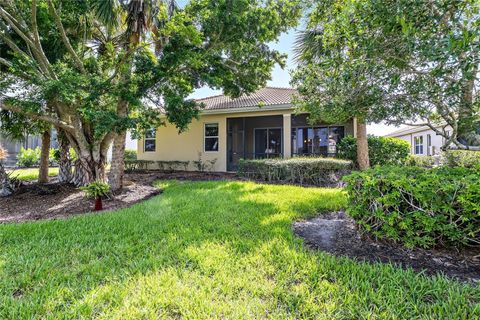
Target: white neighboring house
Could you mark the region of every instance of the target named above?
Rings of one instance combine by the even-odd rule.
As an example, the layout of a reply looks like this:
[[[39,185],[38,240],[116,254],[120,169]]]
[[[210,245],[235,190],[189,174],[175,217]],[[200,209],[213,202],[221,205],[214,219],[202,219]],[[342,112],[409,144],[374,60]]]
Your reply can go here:
[[[405,127],[391,133],[385,135],[383,136],[398,138],[406,141],[410,144],[411,148],[411,154],[421,156],[431,156],[440,154],[441,148],[445,142],[445,138],[438,134],[427,126],[423,126],[419,127],[409,126],[410,127]],[[452,128],[449,126],[445,126],[445,131],[447,135],[451,134]],[[442,130],[444,126],[439,126],[438,129]]]

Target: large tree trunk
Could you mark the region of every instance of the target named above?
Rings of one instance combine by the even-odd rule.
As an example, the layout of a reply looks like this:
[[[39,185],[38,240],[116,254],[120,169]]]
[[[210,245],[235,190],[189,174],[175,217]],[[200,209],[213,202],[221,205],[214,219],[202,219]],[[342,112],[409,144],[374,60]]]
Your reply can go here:
[[[115,135],[113,142],[111,167],[108,175],[109,181],[110,186],[112,191],[116,191],[123,188],[123,182],[125,166],[124,161],[125,151],[126,135],[126,131],[124,131]],[[126,101],[120,100],[117,106],[117,115],[120,117],[126,117],[128,113],[128,105]]]
[[[364,120],[357,119],[357,156],[357,160],[360,170],[365,170],[370,167],[368,147],[367,126]]]
[[[70,157],[70,149],[69,151],[70,146],[68,140],[65,135],[63,131],[57,129],[58,135],[57,134],[58,139],[59,149],[59,172],[58,179],[60,183],[70,183],[72,179],[72,161]]]
[[[89,156],[78,156],[78,158],[74,164],[74,171],[73,176],[71,182],[76,186],[84,186],[96,181],[106,181],[105,168],[106,161],[104,157],[100,160],[94,158]]]
[[[49,155],[51,139],[51,129],[50,129],[43,131],[42,137],[41,154],[40,158],[39,175],[38,182],[41,183],[47,183],[48,181],[49,159]]]

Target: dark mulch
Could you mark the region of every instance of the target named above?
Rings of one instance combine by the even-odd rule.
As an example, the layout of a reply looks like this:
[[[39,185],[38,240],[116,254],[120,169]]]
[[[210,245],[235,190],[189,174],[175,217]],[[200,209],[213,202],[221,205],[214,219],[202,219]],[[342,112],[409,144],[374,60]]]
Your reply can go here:
[[[307,245],[315,249],[325,251],[337,256],[345,256],[363,261],[374,262],[391,263],[403,268],[411,268],[418,272],[424,272],[429,275],[441,273],[461,281],[470,282],[480,282],[480,248],[459,251],[444,249],[435,250],[409,249],[397,244],[374,240],[360,234],[355,225],[354,221],[342,212],[328,214],[306,221],[299,221],[294,224],[294,230],[296,234],[304,238]]]
[[[71,185],[58,183],[54,177],[47,184],[41,185],[35,182],[24,183],[11,197],[0,198],[0,223],[6,223],[37,220],[63,218],[80,214],[92,212],[93,206],[93,201],[84,197],[84,193]],[[233,179],[236,175],[225,173],[191,172],[172,172],[148,171],[137,173],[128,173],[125,177],[125,186],[121,192],[110,197],[110,199],[105,199],[103,205],[105,211],[128,207],[136,203],[147,199],[162,192],[151,184],[156,180],[164,180],[169,179],[195,181],[206,180],[224,180]]]

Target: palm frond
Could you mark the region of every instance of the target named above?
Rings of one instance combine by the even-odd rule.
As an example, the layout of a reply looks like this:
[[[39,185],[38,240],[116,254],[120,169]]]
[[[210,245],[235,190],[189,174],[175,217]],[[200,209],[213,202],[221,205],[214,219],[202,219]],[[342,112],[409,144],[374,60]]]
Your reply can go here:
[[[322,30],[318,29],[311,29],[298,32],[294,44],[294,60],[299,63],[301,63],[309,60],[316,59],[322,55],[324,48],[321,40]]]
[[[118,11],[120,7],[120,3],[116,0],[91,0],[92,6],[96,16],[101,22],[108,26],[113,27],[118,26],[119,22],[119,18]]]

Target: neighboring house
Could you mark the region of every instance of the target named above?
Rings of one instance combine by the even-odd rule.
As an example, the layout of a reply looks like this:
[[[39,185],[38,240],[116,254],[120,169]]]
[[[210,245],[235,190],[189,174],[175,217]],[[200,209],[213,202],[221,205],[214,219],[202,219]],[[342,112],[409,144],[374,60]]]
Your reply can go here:
[[[138,144],[138,159],[156,161],[179,161],[190,162],[188,170],[195,170],[195,161],[214,162],[212,170],[221,172],[236,171],[239,159],[255,159],[315,155],[329,156],[336,154],[336,143],[346,135],[356,136],[354,118],[346,123],[330,125],[320,123],[313,125],[309,124],[307,114],[296,114],[292,102],[292,97],[297,91],[289,88],[266,87],[250,95],[246,95],[233,99],[223,95],[215,96],[197,100],[198,103],[203,103],[205,107],[201,112],[198,120],[194,119],[186,132],[179,134],[174,125],[168,124],[146,135]]]
[[[431,156],[439,154],[441,152],[441,148],[445,142],[445,138],[437,134],[437,133],[427,126],[422,126],[418,127],[406,127],[386,135],[386,137],[393,137],[401,139],[407,141],[411,146],[411,154],[415,155],[424,156]],[[452,128],[446,125],[445,130],[447,134],[451,134]],[[438,129],[443,130],[443,126],[439,126]]]
[[[41,136],[37,135],[30,135],[26,136],[24,140],[20,141],[13,141],[8,139],[4,137],[0,134],[0,145],[7,151],[8,155],[7,159],[4,162],[5,166],[15,166],[18,153],[22,147],[26,149],[31,148],[33,149],[37,147],[41,147]],[[56,137],[56,131],[52,129],[51,147],[55,149],[58,145]]]

